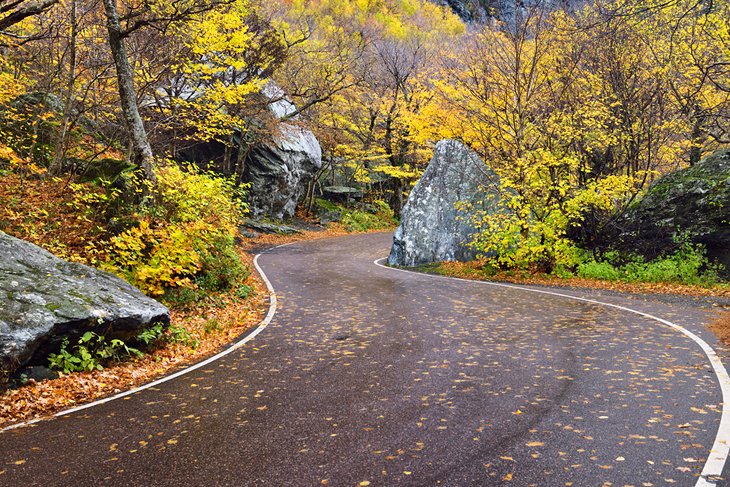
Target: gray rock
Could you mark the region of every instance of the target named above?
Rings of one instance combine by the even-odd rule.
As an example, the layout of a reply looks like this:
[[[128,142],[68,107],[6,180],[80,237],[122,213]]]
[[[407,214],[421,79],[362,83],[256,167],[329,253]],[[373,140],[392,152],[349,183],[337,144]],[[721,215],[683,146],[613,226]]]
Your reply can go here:
[[[519,14],[525,15],[532,8],[538,6],[543,9],[554,10],[562,9],[571,12],[587,3],[586,0],[523,0],[519,2],[512,0],[431,0],[435,3],[450,8],[466,22],[477,22],[482,23],[494,18],[511,25]]]
[[[293,217],[298,202],[304,193],[308,182],[322,166],[322,153],[320,145],[312,132],[299,126],[281,122],[279,126],[279,134],[270,142],[257,145],[250,149],[246,162],[245,180],[252,184],[249,193],[251,213],[255,216],[267,216],[280,219]]]
[[[286,93],[277,85],[273,81],[269,80],[262,88],[262,94],[268,98],[269,102],[268,108],[273,115],[280,119],[291,117],[298,120],[297,112],[297,108],[286,95]]]
[[[475,0],[431,0],[435,3],[442,6],[451,8],[453,12],[462,18],[465,22],[470,22],[475,20],[475,12],[484,12],[483,17],[486,17],[486,12],[484,7],[479,4],[479,1]]]
[[[266,234],[293,235],[302,232],[298,229],[290,226],[257,220],[246,220],[242,228],[240,229],[241,233],[245,232],[247,228]]]
[[[46,366],[40,365],[36,366],[30,366],[20,370],[16,374],[16,379],[11,382],[11,387],[20,387],[32,380],[37,382],[59,378],[59,374],[57,371],[53,370]]]
[[[348,202],[353,199],[358,200],[363,198],[363,191],[358,188],[343,186],[327,186],[322,188],[322,192],[330,199],[341,202]]]
[[[80,264],[63,261],[37,246],[0,232],[0,354],[0,382],[4,382],[15,371],[26,364],[42,364],[49,354],[57,351],[64,336],[72,342],[86,331],[92,330],[106,337],[125,339],[135,336],[140,329],[158,322],[169,324],[169,310],[116,276]]]
[[[248,230],[246,228],[242,227],[240,228],[239,229],[240,235],[245,238],[253,239],[258,238],[262,235],[261,234],[254,231]]]
[[[472,150],[455,140],[443,140],[436,145],[434,155],[422,177],[413,189],[403,210],[401,224],[396,231],[388,263],[399,266],[414,266],[427,263],[452,260],[467,261],[475,258],[475,251],[467,245],[475,231],[470,218],[472,211],[494,211],[498,203],[498,177]]]
[[[694,166],[668,174],[655,182],[641,200],[630,208],[613,226],[607,238],[615,248],[639,254],[651,259],[673,252],[678,246],[674,239],[675,234],[685,233],[692,242],[706,246],[709,257],[730,269],[730,149],[723,149],[707,157]]]
[[[266,217],[281,219],[293,217],[297,205],[313,176],[322,166],[322,150],[313,132],[305,128],[296,112],[297,108],[287,97],[284,91],[270,80],[263,86],[261,95],[269,113],[253,116],[247,129],[256,128],[253,140],[247,140],[238,129],[233,135],[234,148],[233,157],[237,161],[238,151],[245,151],[245,168],[242,175],[223,164],[227,150],[223,143],[216,141],[200,143],[179,150],[176,155],[177,160],[191,162],[220,171],[227,176],[235,175],[242,182],[251,184],[248,195],[250,213],[255,217]],[[183,77],[176,82],[189,99],[195,99],[203,95],[206,89],[198,87]],[[166,105],[171,102],[160,92],[154,100],[146,100],[147,106]],[[262,142],[259,137],[272,131],[272,135]]]

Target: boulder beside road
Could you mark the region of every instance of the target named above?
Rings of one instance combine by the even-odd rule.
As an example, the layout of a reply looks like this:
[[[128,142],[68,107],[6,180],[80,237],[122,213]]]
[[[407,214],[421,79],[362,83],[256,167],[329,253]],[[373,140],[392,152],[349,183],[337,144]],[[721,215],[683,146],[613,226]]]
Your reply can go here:
[[[656,181],[641,200],[629,208],[621,218],[617,220],[609,230],[611,245],[623,251],[639,254],[650,260],[674,251],[679,247],[674,236],[682,236],[691,242],[705,246],[709,258],[725,266],[726,270],[730,270],[730,148],[718,151],[691,167],[667,174]]]
[[[111,274],[81,264],[64,261],[35,245],[0,232],[0,383],[4,382],[17,370],[27,364],[45,364],[49,354],[57,352],[64,337],[73,342],[86,331],[94,331],[108,339],[119,338],[123,340],[136,336],[140,330],[157,323],[169,324],[170,318],[169,311],[165,306],[146,296],[127,282]]]
[[[455,140],[442,140],[436,145],[433,157],[422,177],[412,190],[402,213],[401,224],[396,231],[392,248],[387,262],[391,265],[409,267],[440,261],[466,261],[474,259],[476,252],[468,245],[475,231],[471,216],[477,211],[495,211],[498,204],[499,178],[470,148]]]

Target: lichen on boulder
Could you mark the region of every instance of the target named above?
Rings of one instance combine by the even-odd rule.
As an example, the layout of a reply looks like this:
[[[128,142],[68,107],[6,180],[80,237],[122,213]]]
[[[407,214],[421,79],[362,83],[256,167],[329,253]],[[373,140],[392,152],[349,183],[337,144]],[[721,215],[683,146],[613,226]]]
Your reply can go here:
[[[252,185],[249,193],[251,213],[255,216],[266,216],[280,219],[293,217],[298,203],[305,191],[307,183],[322,166],[322,152],[319,142],[311,131],[298,125],[280,123],[278,129],[279,133],[270,141],[258,144],[250,148],[246,162],[245,180]]]
[[[691,167],[668,174],[656,181],[641,200],[632,206],[611,226],[607,240],[614,247],[652,259],[675,251],[678,247],[677,236],[706,247],[708,257],[730,269],[730,148],[718,151]]]
[[[442,261],[467,261],[475,258],[477,252],[468,245],[476,230],[472,221],[473,213],[479,211],[496,211],[499,200],[499,178],[473,151],[457,140],[443,140],[436,145],[433,157],[423,175],[411,192],[402,212],[401,224],[396,231],[388,263],[397,266],[413,266]]]
[[[170,319],[167,308],[116,276],[81,264],[64,261],[35,245],[0,232],[0,385],[18,369],[27,364],[44,364],[49,354],[57,351],[64,336],[74,340],[88,330],[105,335],[107,339],[118,338],[125,340],[136,335],[142,329],[156,323],[168,324]]]

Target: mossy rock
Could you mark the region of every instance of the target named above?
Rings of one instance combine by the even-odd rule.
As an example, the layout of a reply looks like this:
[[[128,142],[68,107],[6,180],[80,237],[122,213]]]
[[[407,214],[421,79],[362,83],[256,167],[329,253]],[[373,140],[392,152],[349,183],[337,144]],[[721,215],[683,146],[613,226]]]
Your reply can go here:
[[[341,221],[344,212],[343,207],[334,202],[319,198],[315,200],[315,204],[313,210],[314,216],[323,224]]]
[[[102,179],[113,182],[122,177],[135,171],[137,166],[126,160],[122,160],[110,158],[106,158],[91,162],[83,162],[78,165],[81,169],[80,174],[80,180],[85,182],[96,181]]]
[[[608,238],[618,249],[639,254],[650,260],[674,252],[678,247],[675,236],[682,235],[691,241],[705,246],[710,258],[730,268],[730,149],[723,149],[705,158],[694,166],[671,173],[657,180],[642,199],[630,207],[609,232]]]
[[[118,338],[124,340],[137,335],[139,331],[156,323],[169,324],[169,311],[163,305],[145,296],[138,290],[118,277],[80,264],[63,261],[37,246],[0,232],[0,294],[6,297],[0,308],[0,386],[19,369],[27,365],[45,365],[50,353],[57,353],[64,338],[68,338],[72,343],[87,331],[92,331],[109,339]]]

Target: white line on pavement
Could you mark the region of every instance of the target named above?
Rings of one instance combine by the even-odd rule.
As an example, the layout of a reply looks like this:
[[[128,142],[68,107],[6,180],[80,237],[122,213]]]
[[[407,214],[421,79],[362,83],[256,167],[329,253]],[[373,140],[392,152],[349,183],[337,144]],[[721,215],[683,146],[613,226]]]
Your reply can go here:
[[[205,360],[167,376],[161,378],[154,381],[118,394],[56,413],[51,417],[60,417],[129,396],[172,380],[199,369],[228,355],[253,339],[266,328],[273,318],[277,309],[277,298],[273,286],[259,265],[258,260],[261,255],[270,251],[293,244],[289,243],[274,247],[256,255],[253,262],[255,267],[265,284],[269,293],[270,301],[267,315],[252,332],[247,333],[244,338],[215,355]],[[13,425],[0,430],[2,432],[28,426],[42,421],[42,418]]]
[[[636,314],[651,319],[680,332],[694,341],[704,352],[712,366],[719,383],[722,395],[723,405],[720,423],[713,446],[695,487],[714,487],[722,474],[730,449],[730,377],[727,371],[715,350],[701,338],[683,327],[653,315],[623,306],[551,291],[528,288],[514,285],[484,281],[478,281],[452,277],[421,273],[405,269],[385,266],[382,262],[387,259],[378,259],[373,263],[380,267],[394,271],[419,274],[425,276],[462,281],[555,296],[609,307]]]

